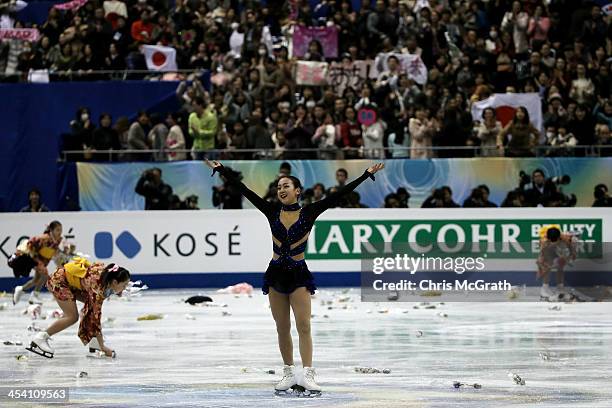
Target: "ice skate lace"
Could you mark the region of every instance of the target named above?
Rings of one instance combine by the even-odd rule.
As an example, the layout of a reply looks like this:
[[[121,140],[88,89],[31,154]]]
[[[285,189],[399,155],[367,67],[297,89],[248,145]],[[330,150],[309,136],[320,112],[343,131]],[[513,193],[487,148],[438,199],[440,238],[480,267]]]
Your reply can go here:
[[[281,382],[287,381],[291,379],[294,375],[292,371],[285,371],[282,380],[281,378]]]
[[[304,374],[304,377],[309,381],[314,383],[314,379],[315,371],[312,369],[307,369]]]

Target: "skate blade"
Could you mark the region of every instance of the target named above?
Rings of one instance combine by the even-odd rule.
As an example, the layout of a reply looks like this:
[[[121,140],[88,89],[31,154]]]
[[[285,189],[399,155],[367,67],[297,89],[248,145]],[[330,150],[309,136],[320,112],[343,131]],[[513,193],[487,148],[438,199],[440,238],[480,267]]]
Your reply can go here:
[[[312,391],[306,390],[306,391],[299,393],[301,394],[300,397],[305,398],[313,398],[320,397],[322,393],[321,391]]]
[[[299,397],[300,391],[301,393],[304,389],[303,387],[296,385],[292,385],[290,389],[284,390],[275,390],[275,395],[281,397]]]
[[[33,352],[33,353],[50,359],[53,358],[53,353],[49,353],[42,350],[38,348],[35,343],[31,343],[31,345],[30,346],[25,348],[27,350]]]
[[[87,356],[88,358],[99,359],[116,359],[116,354],[114,350],[113,352],[112,357],[106,356],[106,354],[100,350],[90,348],[88,353]]]
[[[276,390],[275,393],[276,396],[288,398],[312,398],[321,396],[321,391],[310,391],[299,385],[293,385],[289,390],[283,391]]]

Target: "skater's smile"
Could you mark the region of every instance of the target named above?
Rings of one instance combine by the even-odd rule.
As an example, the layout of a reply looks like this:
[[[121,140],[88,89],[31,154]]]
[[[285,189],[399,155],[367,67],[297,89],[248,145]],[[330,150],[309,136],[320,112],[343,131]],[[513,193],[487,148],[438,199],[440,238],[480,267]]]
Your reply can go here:
[[[277,190],[277,196],[279,200],[282,204],[287,205],[293,204],[297,202],[301,191],[301,185],[298,180],[292,177],[283,177],[278,181]]]

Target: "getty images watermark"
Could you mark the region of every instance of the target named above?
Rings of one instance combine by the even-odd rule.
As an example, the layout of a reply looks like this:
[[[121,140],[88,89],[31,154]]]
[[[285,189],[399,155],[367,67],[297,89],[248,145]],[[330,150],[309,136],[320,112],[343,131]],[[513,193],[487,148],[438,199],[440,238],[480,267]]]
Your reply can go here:
[[[362,246],[361,273],[362,301],[423,301],[424,296],[447,301],[539,301],[540,286],[547,280],[553,286],[560,282],[567,286],[578,287],[592,294],[574,298],[582,301],[609,300],[611,295],[606,289],[593,296],[594,288],[604,288],[612,283],[611,264],[610,246],[601,244],[577,245],[570,251],[563,247],[543,249],[531,242],[497,243],[429,243],[425,246],[412,243],[390,243],[370,244]]]

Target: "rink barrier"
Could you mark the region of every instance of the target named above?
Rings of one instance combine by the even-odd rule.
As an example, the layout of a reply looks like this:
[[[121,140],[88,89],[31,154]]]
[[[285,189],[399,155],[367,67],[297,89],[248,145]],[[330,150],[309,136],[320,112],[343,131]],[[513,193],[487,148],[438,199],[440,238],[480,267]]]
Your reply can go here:
[[[107,263],[114,262],[125,267],[152,287],[219,287],[243,281],[259,286],[272,254],[272,243],[267,220],[256,210],[202,210],[153,212],[138,211],[108,212],[19,213],[0,214],[0,255],[7,259],[21,240],[41,233],[45,226],[54,219],[62,222],[65,240],[76,245],[77,250],[95,260]],[[537,208],[523,209],[494,208],[489,209],[336,209],[327,211],[316,223],[307,244],[306,259],[320,286],[358,286],[362,255],[360,245],[370,235],[372,242],[381,242],[383,235],[395,230],[397,240],[448,237],[457,232],[465,233],[466,243],[476,238],[482,242],[498,242],[512,236],[520,242],[538,242],[540,227],[550,224],[560,224],[563,229],[584,228],[583,238],[595,243],[612,242],[612,208]],[[511,282],[518,284],[535,284],[535,254],[504,258],[498,254],[488,260],[486,273],[509,273]],[[16,282],[5,261],[0,266],[0,290],[12,287]],[[594,264],[599,273],[612,271],[612,266],[600,261]],[[567,271],[569,277],[576,270],[593,271],[578,264]],[[49,271],[54,272],[54,262],[49,265]]]

